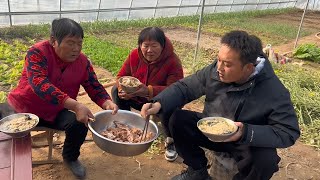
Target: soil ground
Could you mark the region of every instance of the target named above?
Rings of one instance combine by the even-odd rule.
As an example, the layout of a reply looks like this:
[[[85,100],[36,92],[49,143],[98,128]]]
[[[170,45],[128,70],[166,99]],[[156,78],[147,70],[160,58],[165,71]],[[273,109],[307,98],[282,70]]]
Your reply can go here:
[[[105,179],[112,180],[140,180],[149,179],[160,180],[169,179],[173,176],[181,172],[184,167],[181,158],[171,164],[164,159],[163,148],[162,144],[160,154],[153,154],[147,153],[134,157],[119,157],[104,152],[97,147],[92,140],[91,134],[89,131],[87,140],[82,147],[80,159],[87,168],[87,175],[86,179],[99,180]],[[280,170],[271,178],[274,180],[293,179],[302,180],[320,180],[320,152],[309,146],[305,145],[298,141],[294,146],[284,149],[277,149],[282,159],[280,163]],[[70,180],[75,179],[71,172],[63,165],[61,154],[62,150],[61,145],[64,139],[64,134],[59,132],[60,136],[55,138],[55,147],[53,153],[54,158],[60,160],[60,163],[54,164],[33,166],[33,178],[36,180],[51,179],[62,179]],[[185,29],[167,29],[166,32],[170,39],[195,45],[196,33]],[[200,46],[204,48],[215,48],[219,43],[219,37],[214,37],[209,34],[202,34]],[[310,27],[320,29],[319,19],[320,13],[311,13],[305,17],[305,27]],[[288,15],[279,15],[279,17],[264,17],[271,20],[278,19],[288,23],[299,24],[301,15],[286,14]],[[47,156],[47,146],[33,149],[32,154],[34,160],[45,159]],[[80,102],[86,104],[94,113],[102,110],[92,102],[87,95],[77,97]],[[294,42],[293,42],[274,47],[275,50],[281,53],[292,51]],[[114,79],[110,73],[100,67],[94,67],[99,78]],[[315,34],[299,39],[299,43],[306,42],[319,44],[320,40],[315,37]],[[202,105],[197,102],[192,102],[185,106],[186,109],[201,111]],[[45,142],[42,134],[34,133],[35,140],[35,144]],[[107,89],[110,94],[110,88],[107,88]]]

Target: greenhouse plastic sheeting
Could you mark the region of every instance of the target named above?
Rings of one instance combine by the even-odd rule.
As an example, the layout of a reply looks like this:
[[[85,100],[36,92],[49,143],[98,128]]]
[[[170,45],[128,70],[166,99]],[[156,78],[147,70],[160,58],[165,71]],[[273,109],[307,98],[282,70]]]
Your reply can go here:
[[[71,18],[77,21],[113,20],[115,19],[120,20],[166,17],[181,16],[199,14],[201,10],[201,6],[202,0],[119,0],[0,0],[0,26],[4,26],[26,24],[50,23],[54,18],[65,17]],[[306,0],[206,0],[204,11],[206,13],[231,12],[235,11],[256,10],[271,9],[293,7],[304,8]],[[315,9],[319,10],[319,1],[311,0],[310,1],[308,9]]]

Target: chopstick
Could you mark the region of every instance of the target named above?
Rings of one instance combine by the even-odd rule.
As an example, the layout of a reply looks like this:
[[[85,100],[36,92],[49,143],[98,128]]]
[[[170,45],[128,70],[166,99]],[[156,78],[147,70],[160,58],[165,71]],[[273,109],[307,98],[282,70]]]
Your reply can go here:
[[[91,122],[95,122],[95,119],[94,118],[88,117],[88,118]],[[70,110],[69,111],[71,112],[75,114],[76,114],[74,111]]]
[[[145,141],[147,135],[149,123],[150,117],[152,115],[148,115],[146,118],[146,120],[142,133],[140,140],[141,143],[142,141],[143,138]],[[150,103],[149,109],[152,108],[152,103]],[[144,135],[144,138],[143,137]]]

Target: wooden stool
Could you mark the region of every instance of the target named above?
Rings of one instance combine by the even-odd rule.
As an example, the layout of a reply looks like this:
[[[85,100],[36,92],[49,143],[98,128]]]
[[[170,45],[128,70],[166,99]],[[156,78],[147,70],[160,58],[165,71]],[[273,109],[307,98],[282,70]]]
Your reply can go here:
[[[52,158],[53,144],[53,137],[54,133],[58,131],[59,130],[52,129],[47,127],[37,126],[31,131],[45,131],[49,149],[48,150],[48,156],[47,160],[34,161],[31,163],[35,165],[50,164],[57,163],[61,162],[59,160],[55,160]]]

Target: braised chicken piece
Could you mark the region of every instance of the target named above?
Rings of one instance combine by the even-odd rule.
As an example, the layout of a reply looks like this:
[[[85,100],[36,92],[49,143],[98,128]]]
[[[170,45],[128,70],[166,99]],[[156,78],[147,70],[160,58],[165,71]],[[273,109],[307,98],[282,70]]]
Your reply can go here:
[[[114,126],[111,126],[109,127],[104,131],[100,134],[109,139],[121,142],[138,143],[140,142],[142,134],[142,130],[138,128],[134,127],[131,127],[125,124],[118,121],[113,121]],[[150,140],[154,137],[154,133],[148,131],[145,139],[144,136],[141,142],[149,141]]]

